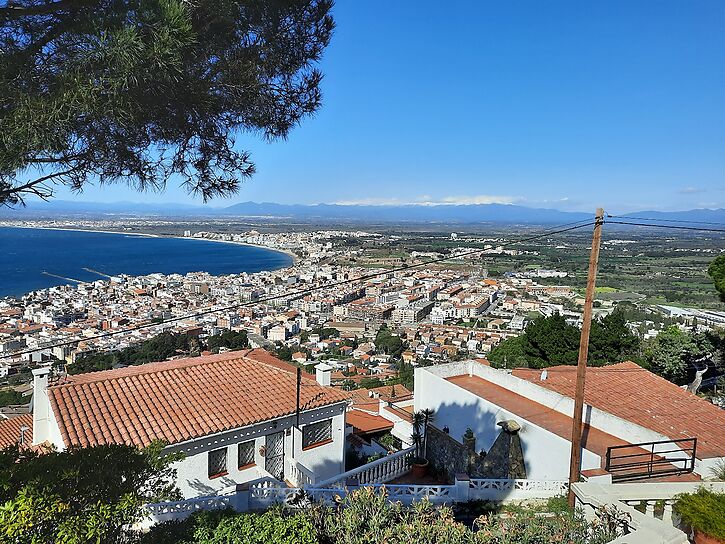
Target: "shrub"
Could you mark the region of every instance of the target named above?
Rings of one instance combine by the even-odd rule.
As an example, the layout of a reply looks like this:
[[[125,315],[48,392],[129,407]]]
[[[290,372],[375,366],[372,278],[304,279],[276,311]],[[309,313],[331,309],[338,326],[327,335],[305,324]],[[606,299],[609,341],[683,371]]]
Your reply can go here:
[[[288,514],[279,507],[260,514],[251,513],[245,514],[237,514],[230,510],[217,511],[194,514],[182,522],[171,522],[157,525],[141,539],[143,544],[317,544],[318,542],[315,529],[309,517],[302,514]]]
[[[716,493],[701,487],[696,493],[679,495],[674,505],[674,509],[681,517],[683,523],[691,528],[720,539],[725,539],[725,517],[723,513],[725,509],[725,493]]]

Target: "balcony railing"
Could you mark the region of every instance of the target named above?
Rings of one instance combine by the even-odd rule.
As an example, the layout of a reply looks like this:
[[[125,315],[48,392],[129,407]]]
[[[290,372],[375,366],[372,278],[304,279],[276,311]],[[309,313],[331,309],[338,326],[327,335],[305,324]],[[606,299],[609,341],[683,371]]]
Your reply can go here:
[[[607,449],[605,470],[611,473],[613,481],[633,480],[651,478],[666,475],[690,473],[694,470],[697,441],[696,437],[683,439],[657,441],[635,444],[612,446]]]
[[[703,487],[718,492],[725,492],[725,482],[699,482],[647,483],[638,483],[599,484],[595,483],[578,483],[571,485],[577,500],[577,507],[582,508],[589,519],[593,518],[597,509],[604,507],[615,507],[630,517],[628,534],[614,540],[611,544],[688,544],[688,536],[678,527],[680,523],[673,511],[674,498],[679,494],[696,492],[698,488]]]
[[[361,485],[386,483],[407,473],[410,469],[410,463],[415,454],[415,448],[411,447],[389,455],[357,468],[338,475],[324,481],[318,483],[315,487],[326,488],[339,488],[344,487],[347,481],[354,479]]]

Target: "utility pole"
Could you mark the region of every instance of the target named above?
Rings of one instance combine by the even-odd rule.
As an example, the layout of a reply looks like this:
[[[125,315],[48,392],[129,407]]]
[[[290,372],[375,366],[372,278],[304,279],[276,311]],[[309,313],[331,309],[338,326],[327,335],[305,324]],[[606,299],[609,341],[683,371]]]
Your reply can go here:
[[[568,503],[570,507],[574,507],[575,497],[571,488],[572,484],[578,482],[580,474],[581,456],[581,443],[583,431],[582,419],[583,413],[586,369],[592,316],[593,300],[595,292],[595,284],[601,240],[601,232],[603,221],[603,208],[597,208],[590,257],[584,309],[577,368],[577,375],[571,444]]]

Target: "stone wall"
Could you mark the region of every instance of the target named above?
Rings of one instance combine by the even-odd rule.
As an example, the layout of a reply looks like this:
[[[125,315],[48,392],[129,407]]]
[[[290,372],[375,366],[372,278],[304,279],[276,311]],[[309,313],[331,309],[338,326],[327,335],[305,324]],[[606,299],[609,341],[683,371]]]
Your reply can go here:
[[[433,470],[448,480],[452,482],[456,474],[463,473],[468,474],[471,478],[516,479],[526,479],[526,471],[520,439],[517,430],[513,432],[504,427],[489,452],[475,452],[475,439],[465,441],[465,445],[452,436],[430,425],[427,450],[427,456]]]

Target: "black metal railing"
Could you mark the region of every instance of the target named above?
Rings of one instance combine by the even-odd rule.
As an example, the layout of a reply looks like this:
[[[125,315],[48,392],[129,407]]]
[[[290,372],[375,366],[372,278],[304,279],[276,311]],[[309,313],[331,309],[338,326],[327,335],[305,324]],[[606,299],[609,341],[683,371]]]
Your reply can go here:
[[[612,474],[612,481],[633,480],[651,478],[660,476],[685,474],[693,472],[695,464],[697,440],[696,438],[657,441],[608,447],[606,455],[606,463],[605,470]]]

